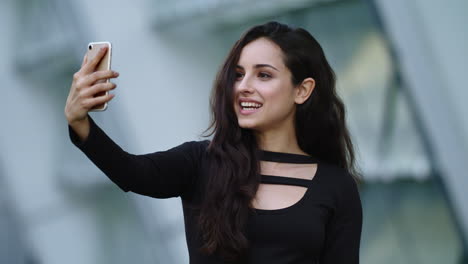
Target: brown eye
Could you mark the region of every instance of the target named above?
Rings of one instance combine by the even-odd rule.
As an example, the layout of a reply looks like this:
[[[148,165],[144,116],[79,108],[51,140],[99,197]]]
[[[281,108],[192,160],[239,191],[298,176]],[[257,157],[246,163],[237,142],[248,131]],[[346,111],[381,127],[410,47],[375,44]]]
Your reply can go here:
[[[240,72],[236,72],[235,77],[236,75],[236,80],[239,80],[243,78],[244,74]]]
[[[258,74],[259,78],[264,79],[268,79],[272,77],[270,74],[262,72],[261,72]]]

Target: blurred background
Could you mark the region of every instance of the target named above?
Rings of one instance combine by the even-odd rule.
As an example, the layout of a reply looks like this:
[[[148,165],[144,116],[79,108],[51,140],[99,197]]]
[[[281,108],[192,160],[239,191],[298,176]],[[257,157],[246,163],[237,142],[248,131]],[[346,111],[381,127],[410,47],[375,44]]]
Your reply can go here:
[[[425,263],[444,264],[467,263],[468,207],[468,118],[468,88],[466,84],[468,51],[468,0],[255,0],[113,0],[1,0],[0,5],[0,110],[2,114],[0,138],[0,263],[16,264],[95,263],[188,263],[180,199],[158,200],[119,191],[69,140],[66,121],[63,112],[73,73],[79,69],[88,42],[105,40],[113,43],[112,68],[120,72],[114,98],[106,112],[91,114],[98,124],[125,150],[138,154],[164,150],[190,140],[199,140],[209,121],[209,95],[215,74],[231,46],[248,27],[273,20],[305,28],[318,39],[338,77],[338,90],[347,107],[348,121],[358,154],[358,163],[365,176],[360,190],[364,211],[364,223],[361,246],[361,263]]]

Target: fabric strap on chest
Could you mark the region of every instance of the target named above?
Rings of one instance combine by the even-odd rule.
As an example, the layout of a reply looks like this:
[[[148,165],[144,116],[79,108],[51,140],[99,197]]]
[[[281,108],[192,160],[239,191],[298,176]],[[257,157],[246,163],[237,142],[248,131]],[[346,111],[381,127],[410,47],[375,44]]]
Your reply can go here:
[[[311,156],[302,155],[298,154],[285,153],[266,151],[261,150],[260,155],[260,159],[264,161],[268,161],[282,163],[303,164],[309,164],[318,163],[317,159]]]
[[[261,175],[261,182],[264,183],[270,184],[289,185],[300,186],[305,187],[309,187],[311,180],[295,178],[281,176]]]

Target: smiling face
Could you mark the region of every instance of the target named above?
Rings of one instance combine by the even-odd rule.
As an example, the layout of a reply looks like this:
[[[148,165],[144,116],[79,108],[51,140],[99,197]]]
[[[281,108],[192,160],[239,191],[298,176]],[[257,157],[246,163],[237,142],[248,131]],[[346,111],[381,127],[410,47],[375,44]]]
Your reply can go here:
[[[259,38],[246,45],[241,52],[239,60],[237,64],[237,77],[234,87],[234,107],[238,120],[239,126],[243,128],[251,129],[262,132],[271,129],[280,127],[294,125],[296,90],[292,83],[291,72],[285,65],[283,61],[284,54],[280,48],[273,42],[265,38]]]

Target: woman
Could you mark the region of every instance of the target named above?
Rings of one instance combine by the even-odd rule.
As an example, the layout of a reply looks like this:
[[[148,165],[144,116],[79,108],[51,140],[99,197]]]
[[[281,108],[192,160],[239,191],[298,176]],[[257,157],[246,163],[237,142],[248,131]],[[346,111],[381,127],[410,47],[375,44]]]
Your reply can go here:
[[[92,72],[106,50],[90,62],[85,58],[81,69],[75,74],[65,109],[71,140],[114,182],[123,190],[157,198],[182,197],[190,263],[358,263],[362,218],[361,204],[355,181],[354,151],[346,125],[344,105],[336,94],[334,73],[329,65],[319,44],[308,32],[300,28],[294,29],[275,21],[249,29],[235,44],[217,75],[211,100],[212,112],[212,141],[187,142],[170,150],[141,155],[132,155],[122,150],[97,126],[87,113],[94,106],[111,100],[113,95],[92,98],[96,92],[114,90],[115,84],[95,84],[97,80],[118,77],[113,71]]]

